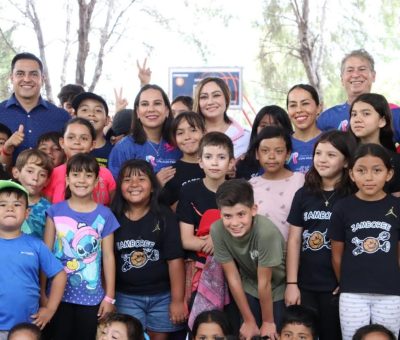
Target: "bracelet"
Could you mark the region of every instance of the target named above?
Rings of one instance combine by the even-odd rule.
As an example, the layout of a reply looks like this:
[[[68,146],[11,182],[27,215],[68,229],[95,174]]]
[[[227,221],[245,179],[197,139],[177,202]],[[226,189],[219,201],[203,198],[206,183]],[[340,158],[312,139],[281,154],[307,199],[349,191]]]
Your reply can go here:
[[[8,157],[12,156],[12,153],[8,153],[6,152],[4,146],[2,149],[2,153],[4,156],[8,156]]]
[[[291,284],[296,284],[297,286],[298,282],[286,282],[286,285]]]
[[[102,299],[105,301],[109,303],[114,305],[116,301],[116,300],[108,296],[106,296]]]

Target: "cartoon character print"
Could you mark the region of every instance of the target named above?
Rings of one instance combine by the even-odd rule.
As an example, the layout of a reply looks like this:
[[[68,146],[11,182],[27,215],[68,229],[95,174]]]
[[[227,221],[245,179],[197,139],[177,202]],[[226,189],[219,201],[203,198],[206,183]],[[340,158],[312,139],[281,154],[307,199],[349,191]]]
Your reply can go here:
[[[91,227],[84,223],[80,223],[70,217],[64,216],[55,217],[54,220],[57,226],[57,238],[58,242],[55,243],[55,253],[58,258],[67,258],[64,268],[68,275],[68,282],[73,286],[78,286],[84,281],[87,289],[94,290],[97,288],[100,278],[99,268],[100,264],[101,240],[100,234],[103,229],[105,221],[99,214]]]
[[[143,250],[142,251],[138,250],[134,250],[130,253],[128,254],[122,254],[121,256],[124,262],[123,266],[122,267],[122,272],[126,272],[133,268],[141,268],[146,265],[148,261],[158,261],[159,259],[159,251],[155,249],[151,248],[143,248]]]
[[[323,232],[317,230],[310,233],[309,230],[305,229],[303,233],[303,243],[302,250],[304,251],[308,249],[313,251],[317,251],[323,248],[331,249],[330,241],[327,238],[327,229]]]
[[[367,237],[361,241],[358,237],[353,237],[351,242],[357,246],[352,252],[353,256],[357,256],[363,253],[372,254],[380,250],[384,252],[389,252],[391,246],[389,241],[390,237],[390,233],[386,231],[382,231],[377,238],[373,237]]]

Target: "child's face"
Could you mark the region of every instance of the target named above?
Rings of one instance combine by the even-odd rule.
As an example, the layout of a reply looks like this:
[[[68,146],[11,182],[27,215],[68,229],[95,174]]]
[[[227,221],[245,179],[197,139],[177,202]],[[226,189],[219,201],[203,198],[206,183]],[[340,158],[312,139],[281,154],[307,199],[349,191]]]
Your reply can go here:
[[[393,177],[393,170],[388,170],[381,158],[370,155],[368,155],[358,159],[355,163],[353,168],[350,171],[350,177],[355,183],[358,189],[357,195],[360,199],[367,200],[374,200],[382,198],[383,188],[386,182],[387,182]]]
[[[53,165],[53,167],[57,167],[59,165],[63,163],[65,157],[65,153],[59,145],[55,143],[51,140],[45,140],[47,141],[43,141],[39,144],[38,149],[44,152],[51,158]]]
[[[12,193],[2,192],[0,195],[0,227],[1,233],[12,233],[20,230],[20,228],[24,221],[29,215],[29,211],[27,208],[27,203],[24,196],[22,194],[19,198],[16,193]]]
[[[28,330],[18,330],[18,331],[13,333],[9,338],[11,340],[38,340],[38,337],[30,331]]]
[[[379,332],[371,332],[363,337],[362,340],[390,340],[389,336],[383,333]]]
[[[123,198],[130,204],[136,205],[139,204],[148,204],[151,195],[152,189],[152,185],[150,180],[148,176],[141,172],[132,172],[123,177],[121,185],[121,190]]]
[[[361,102],[354,103],[350,117],[350,127],[355,136],[359,138],[364,142],[379,142],[380,129],[386,125],[386,121],[385,118],[380,116],[373,106],[367,103]]]
[[[195,127],[191,127],[187,121],[184,118],[179,125],[176,132],[175,137],[178,148],[185,154],[191,155],[195,155],[198,150],[200,141],[203,135],[203,133],[199,128]]]
[[[63,109],[65,110],[69,113],[71,117],[74,117],[75,116],[75,112],[72,106],[72,103],[68,101],[67,101],[62,104]]]
[[[179,115],[179,114],[187,111],[191,111],[191,108],[187,107],[183,102],[179,101],[171,105],[171,108],[173,117],[175,117]]]
[[[88,172],[83,170],[81,171],[71,171],[67,174],[66,179],[67,184],[69,187],[72,195],[79,198],[86,198],[91,196],[94,189],[98,181],[95,172]]]
[[[197,340],[213,340],[217,338],[224,338],[225,336],[222,329],[217,323],[213,322],[209,322],[205,323],[201,323],[198,328],[197,331],[196,335],[194,339]]]
[[[94,127],[97,133],[102,133],[104,128],[109,122],[109,118],[106,113],[105,109],[102,103],[98,101],[91,99],[86,99],[81,102],[77,110],[76,115],[77,117],[81,117],[86,119],[90,121]]]
[[[289,149],[287,150],[285,142],[283,138],[279,137],[274,137],[276,138],[263,139],[260,144],[256,152],[256,157],[259,161],[260,165],[262,166],[266,173],[271,174],[276,174],[280,172],[284,167],[285,163],[290,155]]]
[[[34,160],[28,158],[28,162],[23,166],[21,170],[16,169],[18,168],[13,168],[13,177],[19,181],[25,188],[29,193],[32,198],[39,196],[42,190],[48,182],[49,175],[47,170],[40,166],[35,164]]]
[[[321,109],[320,105],[317,105],[309,92],[300,88],[296,88],[290,92],[288,96],[288,113],[290,118],[296,129],[305,131],[315,126],[316,122],[317,115],[320,113]]]
[[[113,321],[104,327],[101,334],[99,338],[101,340],[128,340],[128,337],[126,325],[124,323],[116,321]]]
[[[324,142],[322,143],[318,143],[316,147],[313,159],[313,163],[316,170],[322,179],[326,179],[333,180],[336,182],[340,180],[343,168],[347,166],[347,162],[343,154],[330,143],[328,142]]]
[[[155,89],[147,89],[141,93],[138,107],[137,108],[137,115],[144,128],[153,129],[160,129],[169,115],[169,110],[163,99],[161,92]]]
[[[232,207],[226,206],[221,207],[221,215],[223,224],[225,228],[233,237],[238,238],[242,237],[248,233],[252,227],[253,219],[257,212],[257,205],[250,207],[240,203],[238,203]]]
[[[60,139],[60,144],[64,151],[68,159],[76,154],[81,153],[89,153],[94,147],[95,143],[91,136],[90,131],[87,126],[77,123],[68,125],[63,138]]]
[[[274,126],[278,125],[275,121],[273,117],[271,115],[267,114],[266,113],[259,123],[258,127],[257,128],[257,134],[259,134],[262,129],[267,126]]]
[[[307,327],[301,324],[298,324],[295,323],[291,324],[287,324],[283,327],[280,335],[280,339],[283,340],[313,340],[313,336],[311,330]]]
[[[217,146],[209,145],[204,147],[199,163],[200,166],[204,171],[207,177],[214,180],[219,180],[225,177],[229,169],[233,166],[234,160],[229,158],[229,154],[227,150],[222,146]]]
[[[0,149],[1,151],[3,147],[8,138],[9,138],[7,134],[2,132],[0,132]]]

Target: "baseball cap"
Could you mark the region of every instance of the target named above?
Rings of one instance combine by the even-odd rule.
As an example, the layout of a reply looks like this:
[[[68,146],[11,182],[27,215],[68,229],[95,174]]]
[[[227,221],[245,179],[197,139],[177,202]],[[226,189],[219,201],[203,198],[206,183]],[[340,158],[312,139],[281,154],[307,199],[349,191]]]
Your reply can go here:
[[[91,99],[100,102],[103,106],[105,110],[107,116],[109,111],[108,109],[108,106],[105,100],[100,96],[94,93],[90,92],[82,92],[75,97],[72,102],[72,106],[76,113],[80,105],[83,101],[87,99]]]
[[[0,191],[2,191],[4,189],[11,188],[19,190],[28,196],[29,194],[27,190],[20,184],[12,180],[0,180]]]

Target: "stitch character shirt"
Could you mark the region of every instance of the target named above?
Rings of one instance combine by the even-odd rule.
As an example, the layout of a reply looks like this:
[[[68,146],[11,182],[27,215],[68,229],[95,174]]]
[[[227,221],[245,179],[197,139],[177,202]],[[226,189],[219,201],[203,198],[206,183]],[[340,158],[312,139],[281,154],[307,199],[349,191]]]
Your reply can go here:
[[[62,301],[82,305],[96,305],[100,303],[104,296],[104,292],[101,280],[102,265],[101,257],[102,259],[101,243],[102,239],[115,231],[120,226],[110,209],[102,205],[98,205],[93,211],[85,213],[72,210],[69,206],[68,201],[63,201],[50,207],[47,214],[54,222],[56,230],[53,252],[57,258],[61,261],[67,274],[67,282]]]
[[[149,295],[169,291],[170,287],[170,283],[168,265],[167,261],[179,258],[183,258],[184,253],[182,249],[178,224],[175,216],[171,211],[166,208],[161,213],[162,218],[156,217],[158,216],[150,211],[140,219],[136,221],[132,221],[123,214],[119,219],[121,226],[116,232],[114,236],[116,260],[116,287],[117,291],[129,294]]]
[[[390,195],[378,201],[364,201],[353,195],[342,200],[334,207],[331,219],[331,227],[328,232],[329,237],[333,240],[344,242],[344,251],[341,266],[341,273],[340,288],[342,292],[382,294],[391,295],[400,295],[400,270],[398,262],[398,243],[400,236],[399,228],[400,206],[400,199]]]

